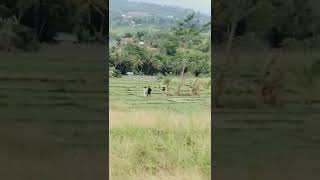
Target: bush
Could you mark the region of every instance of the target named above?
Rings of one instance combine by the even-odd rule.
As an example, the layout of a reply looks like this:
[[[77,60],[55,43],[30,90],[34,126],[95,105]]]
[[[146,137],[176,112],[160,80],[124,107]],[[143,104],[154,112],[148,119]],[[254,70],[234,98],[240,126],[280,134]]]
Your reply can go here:
[[[203,83],[203,87],[206,89],[210,89],[211,85],[211,79],[207,81],[204,81]]]
[[[119,70],[115,69],[113,69],[110,73],[109,75],[112,77],[119,78],[121,78],[121,72]]]
[[[3,19],[5,18],[0,18],[0,50],[13,51],[19,49],[21,49],[25,51],[34,51],[38,49],[38,44],[39,43],[34,40],[34,33],[32,29],[27,27],[20,24],[15,16],[9,18]]]
[[[143,72],[139,71],[134,71],[135,76],[136,75],[141,75],[139,76],[145,75]]]

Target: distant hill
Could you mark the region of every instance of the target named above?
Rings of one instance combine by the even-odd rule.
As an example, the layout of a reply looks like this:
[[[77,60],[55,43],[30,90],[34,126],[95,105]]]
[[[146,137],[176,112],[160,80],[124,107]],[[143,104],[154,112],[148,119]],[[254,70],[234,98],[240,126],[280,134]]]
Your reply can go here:
[[[122,28],[123,29],[142,29],[146,28],[148,29],[152,28],[164,31],[176,24],[176,21],[185,17],[194,11],[190,9],[186,9],[178,7],[166,6],[161,5],[142,2],[136,2],[125,0],[111,0],[109,8],[110,18],[110,26],[111,30]],[[197,17],[200,22],[206,22],[210,20],[209,16],[198,13]]]
[[[119,12],[126,13],[132,11],[137,11],[145,13],[151,16],[157,16],[162,17],[173,16],[178,18],[182,18],[183,17],[188,13],[192,12],[192,10],[176,7],[158,5],[158,4],[147,3],[130,1],[126,0],[111,0],[110,3],[110,11],[113,12]]]

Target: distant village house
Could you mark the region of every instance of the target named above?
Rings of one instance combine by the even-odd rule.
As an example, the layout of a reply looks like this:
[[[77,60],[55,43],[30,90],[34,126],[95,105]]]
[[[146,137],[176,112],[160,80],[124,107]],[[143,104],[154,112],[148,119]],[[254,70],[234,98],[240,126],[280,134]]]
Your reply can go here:
[[[146,13],[138,11],[131,11],[127,13],[127,16],[135,17],[139,17],[146,16]]]
[[[53,38],[56,42],[66,44],[75,44],[79,43],[79,40],[77,36],[73,34],[65,33],[56,33],[56,36]]]
[[[121,38],[120,44],[122,44],[122,45],[135,43],[135,42],[134,38]]]

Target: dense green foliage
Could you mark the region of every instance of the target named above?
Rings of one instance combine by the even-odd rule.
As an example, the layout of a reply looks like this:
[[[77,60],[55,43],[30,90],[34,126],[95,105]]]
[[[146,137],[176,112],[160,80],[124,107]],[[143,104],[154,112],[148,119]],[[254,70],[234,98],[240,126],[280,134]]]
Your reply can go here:
[[[98,41],[103,42],[105,38],[105,35],[108,31],[108,27],[106,22],[107,4],[105,0],[65,0],[61,1],[53,0],[2,0],[0,6],[0,18],[1,16],[0,25],[1,41],[0,48],[9,50],[10,49],[29,46],[30,44],[44,41],[47,42],[52,41],[57,32],[65,32],[77,35],[80,41]]]
[[[272,47],[277,48],[284,46],[287,39],[295,39],[299,41],[306,40],[315,39],[320,32],[320,22],[316,19],[319,19],[318,6],[315,6],[316,1],[312,0],[245,0],[241,1],[233,0],[228,1],[220,0],[215,0],[213,4],[215,21],[213,21],[213,27],[215,43],[219,43],[236,40],[243,36],[247,40],[253,37],[264,41]]]
[[[206,74],[210,73],[210,36],[202,34],[201,32],[207,32],[210,28],[210,23],[202,24],[197,21],[195,14],[191,14],[184,19],[179,21],[167,32],[159,32],[151,33],[144,31],[139,31],[133,34],[131,33],[126,33],[122,36],[115,36],[114,45],[110,50],[110,57],[109,66],[120,70],[123,75],[127,72],[133,72],[137,74],[152,75],[159,73],[166,75],[170,74],[175,75],[179,75],[182,73],[188,72],[197,76],[201,74]]]
[[[215,47],[214,53],[215,57],[213,66],[214,70],[214,86],[216,94],[214,97],[214,106],[221,108],[226,107],[248,108],[277,107],[289,106],[293,104],[299,104],[302,102],[310,104],[318,101],[318,97],[312,92],[317,89],[319,77],[318,74],[318,69],[320,41],[319,36],[320,32],[319,9],[319,2],[314,0],[231,0],[229,1],[217,0],[213,2],[214,12],[213,31]]]

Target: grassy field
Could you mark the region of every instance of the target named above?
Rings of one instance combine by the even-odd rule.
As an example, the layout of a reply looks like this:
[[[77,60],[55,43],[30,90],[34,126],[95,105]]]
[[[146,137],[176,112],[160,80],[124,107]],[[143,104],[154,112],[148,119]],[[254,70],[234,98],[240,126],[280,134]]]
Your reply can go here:
[[[234,49],[232,56],[234,62],[227,67],[229,71],[226,78],[229,86],[225,90],[222,100],[224,105],[223,108],[213,109],[215,127],[213,131],[213,156],[214,175],[216,179],[232,180],[236,179],[253,180],[288,179],[292,180],[307,179],[316,180],[319,176],[319,167],[314,168],[320,159],[318,155],[320,148],[319,120],[320,116],[319,91],[319,77],[314,77],[314,85],[310,87],[305,87],[299,83],[300,75],[291,71],[296,68],[301,69],[320,59],[319,51],[314,49],[306,51],[300,49],[292,50],[276,50],[267,48],[253,47],[247,48],[242,46]],[[280,97],[283,102],[283,106],[279,107],[271,106],[262,106],[256,102],[256,85],[253,80],[259,76],[262,72],[262,68],[267,61],[271,59],[274,54],[280,54],[273,69],[280,68],[284,74],[281,94]],[[215,51],[216,66],[220,64],[225,56],[224,51],[218,48],[212,51]],[[304,104],[306,95],[310,96],[313,104]]]
[[[256,108],[256,91],[257,83],[255,82],[262,73],[267,62],[277,55],[275,63],[273,66],[273,70],[282,72],[282,77],[281,81],[282,89],[280,100],[283,101],[287,108],[300,108],[308,96],[314,102],[313,106],[319,106],[320,98],[318,91],[320,88],[320,78],[316,75],[314,75],[311,86],[308,80],[308,75],[306,69],[309,68],[311,64],[320,61],[320,54],[318,49],[310,49],[306,50],[300,49],[293,49],[283,50],[257,47],[253,47],[235,47],[231,56],[234,62],[227,65],[220,64],[224,62],[225,56],[224,50],[220,47],[216,47],[213,51],[215,52],[214,59],[219,59],[219,61],[215,61],[214,67],[223,67],[229,69],[224,78],[228,80],[223,98],[226,107],[241,108]],[[268,80],[274,78],[270,76]],[[274,72],[274,77],[277,75]]]
[[[0,149],[0,165],[7,168],[1,168],[0,172],[2,179],[78,179],[98,179],[105,176],[107,157],[105,153],[107,149],[106,135],[107,129],[106,115],[103,87],[105,69],[104,46],[85,45],[77,46],[64,46],[42,45],[40,50],[35,53],[18,52],[14,53],[0,53],[0,124],[1,128],[0,135],[1,144]]]
[[[143,179],[170,180],[203,180],[210,179],[211,175],[211,135],[210,120],[210,89],[202,88],[199,96],[164,96],[160,93],[161,81],[157,81],[155,77],[124,77],[120,79],[110,79],[109,84],[110,111],[109,120],[110,129],[109,134],[109,147],[110,179],[115,180],[123,180],[128,179],[139,180]],[[151,86],[153,93],[151,98],[143,97],[143,86]],[[182,89],[185,94],[189,91],[188,85],[193,82],[194,78],[186,78],[186,86]],[[172,77],[172,88],[176,88],[178,82],[178,78]],[[202,78],[201,81],[208,81],[209,79]]]

